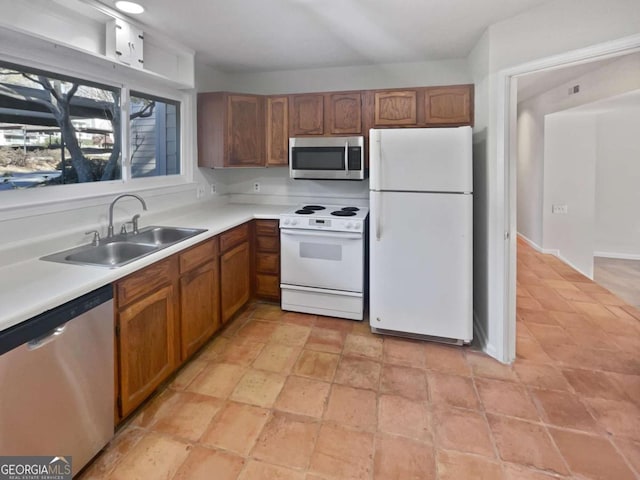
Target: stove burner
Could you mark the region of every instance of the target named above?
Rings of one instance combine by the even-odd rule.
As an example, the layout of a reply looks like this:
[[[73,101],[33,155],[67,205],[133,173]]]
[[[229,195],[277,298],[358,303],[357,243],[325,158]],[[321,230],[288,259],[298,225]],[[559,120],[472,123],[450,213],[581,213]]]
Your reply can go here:
[[[340,209],[343,211],[352,212],[356,212],[360,210],[359,208],[355,207],[344,207]]]
[[[297,210],[296,209],[295,214],[305,215],[314,214],[315,212],[314,210],[303,208],[304,209]]]
[[[305,210],[310,210],[314,211],[325,210],[326,208],[326,207],[318,205],[306,205],[302,208]]]
[[[336,216],[346,217],[349,216],[354,216],[357,214],[353,211],[338,210],[336,211],[331,212],[331,215]]]

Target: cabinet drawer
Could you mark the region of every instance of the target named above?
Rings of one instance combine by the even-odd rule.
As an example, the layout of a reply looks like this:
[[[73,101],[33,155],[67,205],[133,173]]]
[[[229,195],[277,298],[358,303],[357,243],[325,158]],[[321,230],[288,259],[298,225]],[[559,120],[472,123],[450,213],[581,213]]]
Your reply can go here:
[[[280,257],[278,253],[271,253],[257,252],[256,255],[256,271],[260,273],[275,274],[279,274],[279,265]]]
[[[248,238],[248,224],[246,223],[223,233],[219,235],[220,247],[220,252],[224,252],[236,245],[244,241]]]
[[[257,274],[256,277],[256,295],[260,297],[279,298],[280,296],[280,286],[279,277],[276,275],[271,275]]]
[[[257,236],[256,239],[256,243],[257,251],[264,252],[275,252],[273,253],[279,252],[279,237],[267,237]]]
[[[164,285],[170,283],[174,272],[175,256],[151,265],[117,282],[116,288],[117,301],[119,308],[129,303],[133,300],[155,290]]]
[[[259,236],[278,236],[279,233],[278,222],[277,220],[256,220],[255,226],[256,228],[256,234]]]
[[[217,238],[215,238],[201,243],[180,254],[179,257],[179,261],[180,275],[211,259],[217,255]]]

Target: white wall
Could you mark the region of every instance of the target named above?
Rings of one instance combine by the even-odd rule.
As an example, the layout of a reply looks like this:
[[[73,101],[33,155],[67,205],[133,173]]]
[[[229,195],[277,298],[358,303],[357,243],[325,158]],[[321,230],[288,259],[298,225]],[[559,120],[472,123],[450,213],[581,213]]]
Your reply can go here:
[[[390,88],[435,85],[459,84],[472,83],[465,58],[446,60],[359,66],[255,73],[228,74],[228,89],[232,91],[264,94],[297,93],[320,91],[331,91]]]
[[[597,255],[640,259],[640,129],[640,108],[629,108],[599,114],[597,122],[597,153],[595,199],[595,250]]]
[[[482,114],[487,122],[488,128],[486,142],[476,144],[477,148],[484,148],[485,152],[473,154],[475,158],[486,158],[485,164],[475,166],[484,170],[473,175],[482,185],[474,184],[474,192],[486,192],[487,224],[475,228],[475,232],[484,238],[475,238],[474,256],[484,256],[488,259],[486,265],[475,265],[483,270],[474,272],[475,285],[492,285],[484,301],[486,308],[477,309],[478,323],[487,325],[487,345],[496,348],[496,357],[506,361],[513,361],[513,355],[506,346],[515,343],[515,332],[507,328],[505,319],[510,317],[503,285],[506,277],[508,259],[506,255],[508,243],[505,239],[505,232],[510,229],[506,212],[505,182],[503,128],[503,104],[499,103],[504,86],[497,81],[501,70],[516,67],[531,61],[635,34],[640,33],[640,3],[636,0],[557,0],[543,4],[520,15],[491,26],[488,31],[489,55],[480,55],[478,49],[474,49],[469,58],[471,65],[486,59],[486,67],[472,67],[473,83],[487,85],[487,96],[488,112]],[[485,101],[476,96],[478,104]],[[515,287],[515,278],[510,280]]]
[[[533,108],[526,108],[518,110],[517,129],[517,148],[518,152],[517,163],[517,232],[538,246],[542,246],[542,209],[544,147],[544,117],[543,113]]]
[[[594,227],[595,221],[595,184],[597,149],[597,116],[592,113],[571,113],[553,113],[545,117],[544,168],[543,222],[544,226],[542,247],[546,250],[555,250],[561,258],[588,277],[593,278]],[[552,205],[567,205],[568,214],[552,214]]]
[[[492,211],[489,205],[490,195],[488,188],[489,165],[487,164],[489,115],[490,110],[488,101],[490,84],[489,69],[490,37],[487,30],[474,48],[469,57],[470,70],[475,84],[475,95],[473,141],[473,177],[474,193],[473,216],[474,253],[473,257],[474,267],[473,291],[474,305],[474,337],[489,354],[496,355],[496,346],[492,343],[497,334],[491,330],[498,326],[489,321],[489,285],[486,281],[486,277],[489,270],[488,257],[486,253],[489,249],[487,242],[489,235],[488,229],[491,222],[489,217]]]
[[[543,225],[542,221],[544,126],[545,115],[575,107],[640,88],[640,52],[624,56],[598,69],[565,82],[541,94],[526,100],[518,104],[517,211],[517,231],[538,246],[542,247]],[[568,96],[568,87],[580,84],[580,93]]]

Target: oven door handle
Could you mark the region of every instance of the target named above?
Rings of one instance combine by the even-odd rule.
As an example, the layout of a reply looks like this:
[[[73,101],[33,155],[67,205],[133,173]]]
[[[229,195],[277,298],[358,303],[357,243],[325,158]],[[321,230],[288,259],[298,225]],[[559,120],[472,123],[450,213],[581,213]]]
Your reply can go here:
[[[281,229],[281,234],[295,236],[303,236],[324,237],[341,239],[358,240],[363,238],[363,234],[337,232],[319,231],[303,231],[287,229]]]

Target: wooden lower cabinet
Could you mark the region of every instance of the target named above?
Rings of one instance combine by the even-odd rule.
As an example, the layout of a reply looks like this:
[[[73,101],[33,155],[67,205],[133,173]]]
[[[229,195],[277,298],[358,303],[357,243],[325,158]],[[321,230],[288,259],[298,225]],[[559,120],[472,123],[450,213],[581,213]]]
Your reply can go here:
[[[180,325],[181,339],[181,361],[185,361],[203,345],[217,330],[220,325],[219,301],[218,264],[217,258],[209,261],[202,266],[180,277],[180,307],[181,321]]]
[[[166,285],[120,309],[117,315],[118,354],[119,388],[119,407],[121,419],[125,417],[141,403],[173,372],[177,365],[175,304],[176,300],[173,285]]]
[[[256,250],[254,259],[255,269],[254,286],[255,284],[255,296],[262,299],[274,301],[280,301],[280,245],[278,220],[255,220],[256,243]]]
[[[251,274],[251,264],[250,245],[249,241],[245,241],[221,255],[220,260],[221,306],[221,314],[222,324],[227,321],[241,308],[247,303],[250,297],[251,284],[250,280]]]

